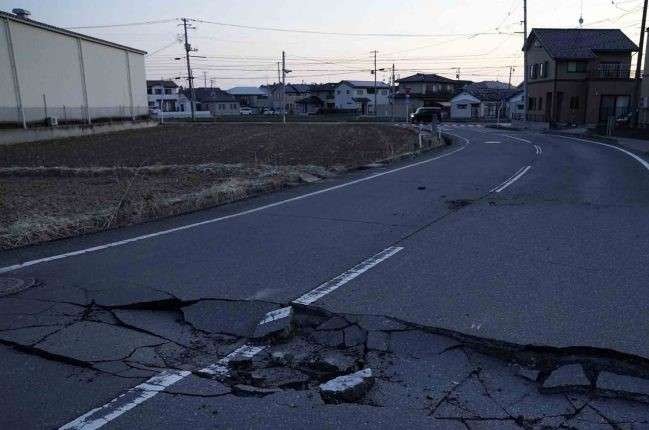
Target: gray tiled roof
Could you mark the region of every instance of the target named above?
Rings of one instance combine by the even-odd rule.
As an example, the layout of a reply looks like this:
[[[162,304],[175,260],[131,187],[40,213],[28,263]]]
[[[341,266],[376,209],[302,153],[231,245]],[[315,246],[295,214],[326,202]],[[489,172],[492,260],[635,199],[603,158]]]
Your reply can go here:
[[[499,101],[508,99],[515,94],[518,90],[504,83],[493,81],[485,81],[472,84],[467,86],[464,91],[484,102],[488,102]]]
[[[446,83],[457,83],[458,81],[445,77],[435,74],[429,74],[417,73],[417,74],[402,78],[397,80],[398,83],[417,82],[423,82]]]
[[[353,87],[358,88],[374,88],[374,81],[365,81],[349,80],[345,80],[340,83],[341,84],[342,84],[346,83]],[[377,88],[389,88],[391,87],[387,84],[383,82],[379,81],[377,81]]]
[[[194,90],[197,102],[235,102],[236,98],[232,95],[218,88],[195,88]],[[189,99],[191,99],[191,93],[189,89],[185,89],[181,92]]]
[[[174,81],[168,80],[147,80],[146,83],[148,87],[157,86],[164,86],[164,88],[178,88],[178,86]]]
[[[634,52],[638,50],[637,45],[632,41],[619,29],[533,29],[529,36],[524,48],[527,49],[535,38],[536,38],[552,58],[559,59],[590,59],[595,57],[597,52]]]

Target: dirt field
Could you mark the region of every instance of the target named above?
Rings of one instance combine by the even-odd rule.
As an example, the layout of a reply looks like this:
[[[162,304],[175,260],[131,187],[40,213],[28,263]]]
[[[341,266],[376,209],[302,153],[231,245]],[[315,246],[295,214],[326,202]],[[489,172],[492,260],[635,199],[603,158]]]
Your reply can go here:
[[[361,124],[227,124],[174,125],[142,130],[46,142],[0,146],[0,249],[4,249],[121,226],[200,209],[245,198],[256,194],[329,177],[347,169],[412,151],[416,140],[415,133],[394,126]]]

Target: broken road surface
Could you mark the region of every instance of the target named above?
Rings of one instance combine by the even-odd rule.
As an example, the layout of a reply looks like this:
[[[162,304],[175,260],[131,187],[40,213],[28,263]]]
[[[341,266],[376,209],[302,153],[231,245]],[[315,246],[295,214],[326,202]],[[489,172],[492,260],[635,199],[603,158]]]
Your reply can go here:
[[[456,144],[421,158],[178,218],[4,253],[0,278],[37,281],[0,297],[0,356],[4,362],[1,428],[63,428],[294,427],[390,427],[396,413],[407,428],[645,428],[649,426],[649,350],[646,293],[648,243],[649,171],[641,162],[615,149],[563,138],[519,133],[508,137],[493,129],[455,129]]]

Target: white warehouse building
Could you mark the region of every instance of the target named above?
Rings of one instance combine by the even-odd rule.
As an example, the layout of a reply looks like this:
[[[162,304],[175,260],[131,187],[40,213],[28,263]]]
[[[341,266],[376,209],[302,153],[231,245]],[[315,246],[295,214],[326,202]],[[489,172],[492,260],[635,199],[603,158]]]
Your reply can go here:
[[[25,127],[31,123],[89,123],[117,119],[135,119],[148,114],[147,94],[144,63],[145,52],[31,20],[28,12],[16,9],[13,14],[0,11],[0,124],[14,124]]]

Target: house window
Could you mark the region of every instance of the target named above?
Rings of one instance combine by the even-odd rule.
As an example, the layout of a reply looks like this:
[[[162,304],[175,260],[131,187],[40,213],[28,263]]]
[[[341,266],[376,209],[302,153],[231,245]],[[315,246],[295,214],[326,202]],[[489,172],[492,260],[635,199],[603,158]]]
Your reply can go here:
[[[155,90],[155,94],[158,95],[163,94],[162,89],[160,88],[156,88]]]
[[[362,95],[364,94],[363,90],[356,90],[356,94],[358,95]]]
[[[156,103],[151,101],[149,101],[148,104],[149,107],[155,107],[156,105]]]
[[[534,64],[530,65],[530,79],[537,79],[538,77],[538,64]]]
[[[529,97],[528,100],[528,110],[532,111],[536,110],[536,99],[533,97]]]
[[[172,90],[170,89],[166,89],[165,88],[164,93],[168,95],[172,94]]]
[[[540,97],[538,99],[538,110],[543,110],[543,99],[544,98]]]
[[[567,65],[567,71],[570,73],[583,73],[587,71],[587,63],[582,61],[569,61]]]
[[[578,96],[575,96],[570,98],[570,109],[575,110],[579,109],[579,107],[580,101]]]
[[[342,93],[340,92],[342,91],[338,90],[335,92],[339,95]]]
[[[346,94],[349,95],[350,94],[350,90],[346,90]]]
[[[373,94],[375,93],[375,89],[373,88],[369,88],[368,90],[367,88],[367,93],[369,94]]]
[[[522,111],[523,111],[525,107],[524,108],[524,104],[518,104],[517,106],[517,110]]]
[[[153,94],[153,89],[151,87],[147,87],[147,94],[151,94],[149,95]]]
[[[385,96],[386,95],[388,95],[388,91],[387,90],[383,90],[382,89],[381,94]]]
[[[231,104],[231,108],[234,109],[236,109],[236,104]]]
[[[458,104],[457,107],[458,110],[466,110],[467,108],[467,104]]]

